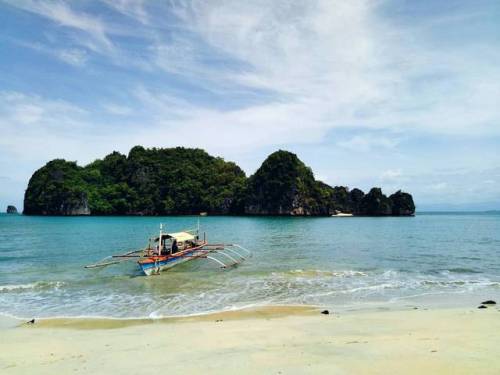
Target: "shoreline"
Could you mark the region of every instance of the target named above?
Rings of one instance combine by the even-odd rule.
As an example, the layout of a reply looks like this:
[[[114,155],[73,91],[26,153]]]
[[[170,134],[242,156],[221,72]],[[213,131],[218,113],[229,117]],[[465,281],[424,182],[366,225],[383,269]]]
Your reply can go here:
[[[231,318],[247,319],[262,316],[282,316],[303,314],[309,314],[326,309],[339,314],[364,313],[387,311],[404,311],[416,309],[428,310],[459,309],[475,309],[485,300],[500,300],[500,291],[482,290],[475,293],[452,292],[446,293],[438,292],[398,297],[394,297],[388,300],[354,302],[343,304],[318,304],[276,303],[272,304],[266,303],[248,304],[224,309],[195,312],[182,315],[109,316],[105,315],[69,315],[39,316],[35,314],[24,316],[17,316],[7,312],[0,312],[0,322],[5,321],[17,322],[19,325],[34,318],[38,324],[55,326],[60,325],[76,326],[81,325],[89,326],[90,322],[94,322],[99,326],[110,326],[123,327],[129,325],[143,325],[166,322],[199,321],[209,320],[213,317],[224,316]]]
[[[2,374],[36,373],[41,374],[67,373],[92,374],[111,373],[154,373],[163,368],[171,373],[240,374],[267,373],[429,373],[457,374],[476,373],[491,374],[500,372],[500,358],[497,353],[500,342],[500,308],[496,304],[486,309],[468,308],[428,308],[385,310],[332,311],[327,315],[322,314],[319,307],[271,307],[218,313],[200,316],[143,321],[84,319],[42,320],[33,324],[0,325],[2,359],[0,366]]]
[[[157,317],[129,317],[131,318],[79,316],[81,317],[64,317],[64,316],[44,318],[35,318],[35,323],[31,327],[48,328],[97,329],[110,329],[123,328],[135,326],[144,326],[158,324],[170,324],[192,322],[203,322],[223,319],[228,320],[269,319],[298,315],[302,316],[313,315],[324,309],[313,305],[266,305],[264,306],[245,307],[240,309],[216,311],[204,313],[177,316]],[[30,319],[26,319],[10,316],[0,314],[0,329],[2,326],[1,322],[10,326],[19,328],[25,326]]]
[[[30,325],[34,328],[75,329],[91,330],[128,328],[126,327],[199,322],[206,322],[222,320],[231,321],[240,321],[256,319],[269,319],[284,318],[294,316],[313,316],[327,310],[329,315],[343,316],[348,315],[362,316],[366,314],[389,313],[401,313],[418,310],[423,311],[451,311],[455,310],[472,311],[476,310],[481,303],[476,305],[463,303],[455,305],[439,304],[441,305],[416,303],[399,304],[387,303],[376,303],[366,304],[355,306],[341,306],[335,309],[321,305],[287,305],[283,304],[269,305],[259,305],[234,309],[175,316],[147,317],[117,317],[95,316],[62,316],[34,318],[36,324]],[[7,326],[20,328],[31,324],[29,318],[22,318],[4,314],[0,314],[0,328]],[[491,310],[497,309],[500,313],[500,305],[491,305],[487,308]]]

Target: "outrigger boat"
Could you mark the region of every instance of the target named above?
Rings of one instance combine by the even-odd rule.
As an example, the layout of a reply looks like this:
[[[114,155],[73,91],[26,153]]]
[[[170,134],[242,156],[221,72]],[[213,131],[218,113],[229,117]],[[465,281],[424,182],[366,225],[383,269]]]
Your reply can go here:
[[[162,224],[160,224],[160,231],[158,237],[150,238],[148,244],[147,248],[116,255],[109,256],[96,263],[85,266],[85,268],[100,268],[115,264],[137,259],[137,262],[142,272],[147,276],[160,273],[162,271],[173,267],[184,262],[201,258],[209,260],[215,263],[222,268],[228,268],[239,264],[250,256],[252,252],[237,244],[208,244],[205,232],[200,240],[199,231],[199,227],[196,229],[172,233],[166,233]],[[157,243],[154,247],[150,246],[152,242]]]

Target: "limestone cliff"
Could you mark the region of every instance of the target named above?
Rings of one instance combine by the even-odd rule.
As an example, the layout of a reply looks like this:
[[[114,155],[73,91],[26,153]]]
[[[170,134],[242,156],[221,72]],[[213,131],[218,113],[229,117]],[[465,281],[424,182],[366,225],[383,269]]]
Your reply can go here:
[[[269,155],[255,174],[249,178],[246,195],[244,213],[254,215],[297,215],[301,216],[324,215],[328,214],[327,207],[321,204],[320,190],[311,170],[292,153],[280,150]]]
[[[75,162],[68,162],[61,159],[57,159],[50,162],[45,166],[37,171],[31,178],[25,193],[24,206],[24,214],[57,215],[90,215],[90,211],[88,201],[87,186],[81,175],[81,167],[77,166]]]

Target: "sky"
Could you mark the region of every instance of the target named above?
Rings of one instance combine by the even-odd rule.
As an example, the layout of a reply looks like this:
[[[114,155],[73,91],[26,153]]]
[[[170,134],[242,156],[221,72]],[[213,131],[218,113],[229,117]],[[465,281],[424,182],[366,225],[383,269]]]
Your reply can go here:
[[[199,147],[240,165],[250,176],[270,153],[281,148],[296,153],[325,183],[367,189],[379,185],[387,195],[399,189],[412,193],[418,209],[500,209],[500,1],[345,0],[154,1],[110,0],[92,1],[0,0],[0,211],[11,203],[21,208],[25,188],[32,173],[53,158],[63,158],[83,165],[117,150],[125,154],[137,144],[147,147]]]

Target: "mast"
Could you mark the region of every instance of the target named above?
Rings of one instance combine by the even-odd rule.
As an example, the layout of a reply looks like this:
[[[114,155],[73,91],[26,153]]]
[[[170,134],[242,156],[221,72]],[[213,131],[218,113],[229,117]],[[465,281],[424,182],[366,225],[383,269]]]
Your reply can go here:
[[[160,223],[159,241],[158,250],[158,256],[162,255],[161,254],[162,248],[162,233],[163,225],[164,224]]]

